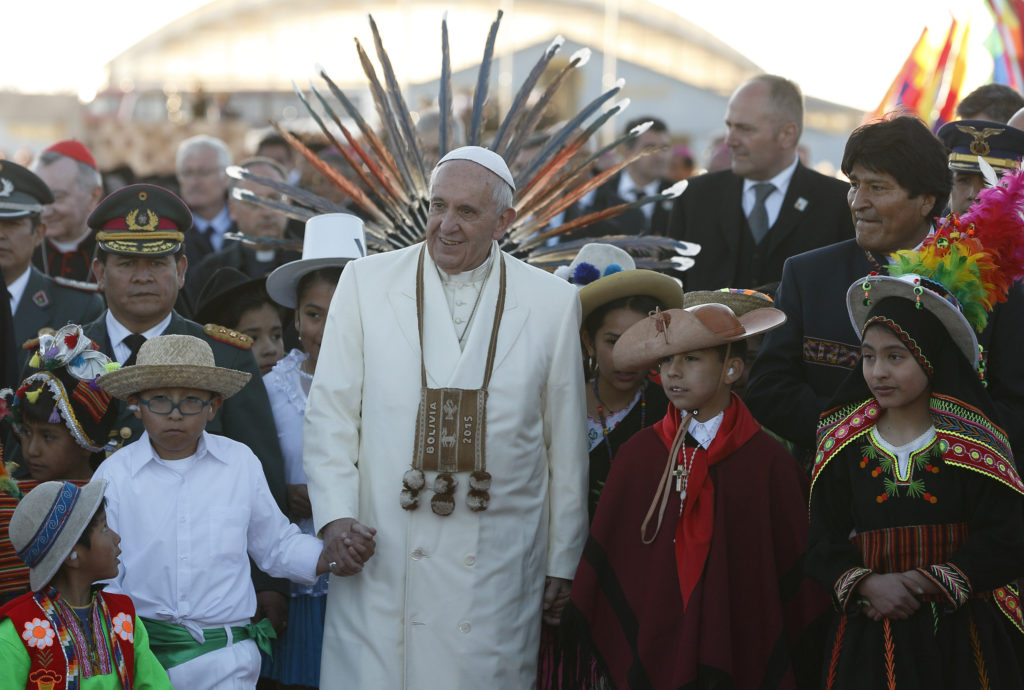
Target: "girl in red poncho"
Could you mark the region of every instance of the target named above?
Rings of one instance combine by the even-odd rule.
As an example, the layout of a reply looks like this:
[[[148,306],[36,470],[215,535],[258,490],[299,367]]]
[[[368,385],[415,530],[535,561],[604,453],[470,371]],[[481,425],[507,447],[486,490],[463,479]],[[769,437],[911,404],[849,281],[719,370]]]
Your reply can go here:
[[[780,325],[786,316],[774,308],[754,309],[739,317],[725,304],[713,303],[658,313],[636,324],[621,337],[613,350],[616,366],[635,368],[660,363],[662,386],[673,405],[663,420],[633,436],[616,454],[573,585],[569,614],[586,620],[592,647],[617,688],[796,687],[799,675],[791,663],[796,657],[814,659],[814,651],[800,650],[800,634],[825,603],[821,590],[801,576],[800,559],[806,543],[805,481],[800,467],[778,442],[767,435],[730,387],[742,375],[744,339]]]

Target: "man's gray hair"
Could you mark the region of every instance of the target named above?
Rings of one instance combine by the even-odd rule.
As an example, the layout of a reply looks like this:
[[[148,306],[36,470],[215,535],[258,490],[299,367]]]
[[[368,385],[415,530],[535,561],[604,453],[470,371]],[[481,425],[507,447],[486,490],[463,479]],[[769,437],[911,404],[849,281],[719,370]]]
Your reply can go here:
[[[217,163],[222,175],[226,174],[225,170],[232,164],[232,155],[224,140],[205,134],[200,134],[183,140],[178,146],[175,165],[176,171],[181,170],[185,156],[194,149],[207,148],[214,150],[217,156]]]
[[[102,175],[98,170],[87,164],[65,155],[56,151],[44,151],[38,157],[36,162],[35,169],[37,170],[41,167],[45,167],[65,158],[72,161],[76,167],[76,173],[75,178],[79,188],[85,192],[90,193],[97,187],[103,187]]]
[[[781,124],[792,122],[796,124],[798,129],[798,140],[802,134],[804,115],[804,99],[800,88],[795,82],[780,76],[768,74],[763,74],[751,79],[750,83],[761,83],[769,87],[769,97],[771,104],[782,120]]]
[[[492,172],[487,172],[493,177],[492,192],[492,198],[496,205],[497,214],[500,215],[506,210],[513,207],[514,203],[514,194],[512,188],[502,179]],[[441,166],[437,164],[431,172],[429,183],[429,189],[432,191],[437,173]]]

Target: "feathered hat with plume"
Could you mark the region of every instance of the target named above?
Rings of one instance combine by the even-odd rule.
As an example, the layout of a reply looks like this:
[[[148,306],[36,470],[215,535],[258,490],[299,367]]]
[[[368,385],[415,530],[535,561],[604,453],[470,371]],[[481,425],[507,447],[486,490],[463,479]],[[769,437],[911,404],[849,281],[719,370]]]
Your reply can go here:
[[[319,70],[328,94],[310,82],[308,96],[296,86],[295,92],[328,141],[345,159],[359,179],[344,178],[293,135],[274,122],[275,128],[313,167],[352,200],[364,217],[368,249],[379,252],[405,247],[423,240],[426,232],[429,176],[436,159],[428,158],[373,17],[368,18],[381,75],[357,38],[356,49],[382,126],[378,135],[352,102],[324,70]],[[638,158],[655,150],[647,148],[593,176],[593,164],[605,153],[640,136],[651,124],[641,124],[588,156],[586,146],[594,133],[628,105],[628,99],[612,102],[625,83],[620,80],[551,132],[532,159],[515,176],[517,215],[500,248],[528,262],[550,270],[572,259],[580,245],[547,247],[549,240],[644,205],[674,199],[685,189],[685,181],[650,196],[590,213],[551,228],[569,207]],[[590,49],[578,50],[542,89],[540,79],[566,40],[556,36],[526,77],[492,139],[485,141],[483,126],[497,33],[503,13],[499,10],[487,36],[475,86],[466,144],[487,147],[511,163],[531,144],[544,114],[565,78],[588,62]],[[237,186],[233,191],[235,198],[266,206],[303,221],[317,214],[347,211],[340,206],[298,187],[232,166],[227,173],[234,178],[251,180],[286,195],[292,203],[266,198]],[[682,271],[690,266],[700,246],[659,237],[621,235],[599,239],[630,251],[640,268]],[[447,20],[441,20],[442,57],[438,98],[439,158],[458,146],[453,141],[455,119]],[[229,237],[248,243],[267,244],[265,239],[233,234]]]
[[[951,215],[942,221],[935,232],[926,238],[919,249],[895,252],[887,276],[873,274],[853,284],[848,290],[848,306],[851,319],[858,333],[862,332],[872,304],[886,297],[897,296],[914,301],[918,308],[927,309],[940,320],[957,346],[974,368],[978,369],[981,362],[977,336],[986,326],[989,313],[997,303],[1005,301],[1012,285],[1024,275],[1024,171],[1008,171],[996,186],[981,191],[971,209],[962,216]]]

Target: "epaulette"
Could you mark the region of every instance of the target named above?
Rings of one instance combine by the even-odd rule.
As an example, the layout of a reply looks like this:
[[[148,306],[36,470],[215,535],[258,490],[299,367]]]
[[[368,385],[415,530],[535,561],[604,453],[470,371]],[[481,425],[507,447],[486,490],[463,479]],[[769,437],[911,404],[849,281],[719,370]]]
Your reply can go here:
[[[251,349],[253,341],[250,336],[217,324],[209,323],[204,326],[204,333],[212,339],[246,350]]]
[[[58,276],[51,276],[51,279],[59,286],[82,292],[94,294],[99,293],[99,287],[97,283],[75,280]]]

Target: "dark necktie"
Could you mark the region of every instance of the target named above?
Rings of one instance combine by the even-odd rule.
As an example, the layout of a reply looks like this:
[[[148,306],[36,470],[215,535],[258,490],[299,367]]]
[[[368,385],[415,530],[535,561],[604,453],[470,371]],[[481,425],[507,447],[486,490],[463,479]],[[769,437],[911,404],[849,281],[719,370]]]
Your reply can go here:
[[[135,364],[139,350],[143,344],[147,340],[145,336],[136,333],[132,333],[124,338],[123,343],[130,348],[130,354],[122,366],[130,366]]]
[[[754,184],[755,200],[754,205],[748,219],[749,224],[755,243],[760,244],[769,229],[768,216],[765,204],[766,199],[776,188],[772,183],[768,182]]]

